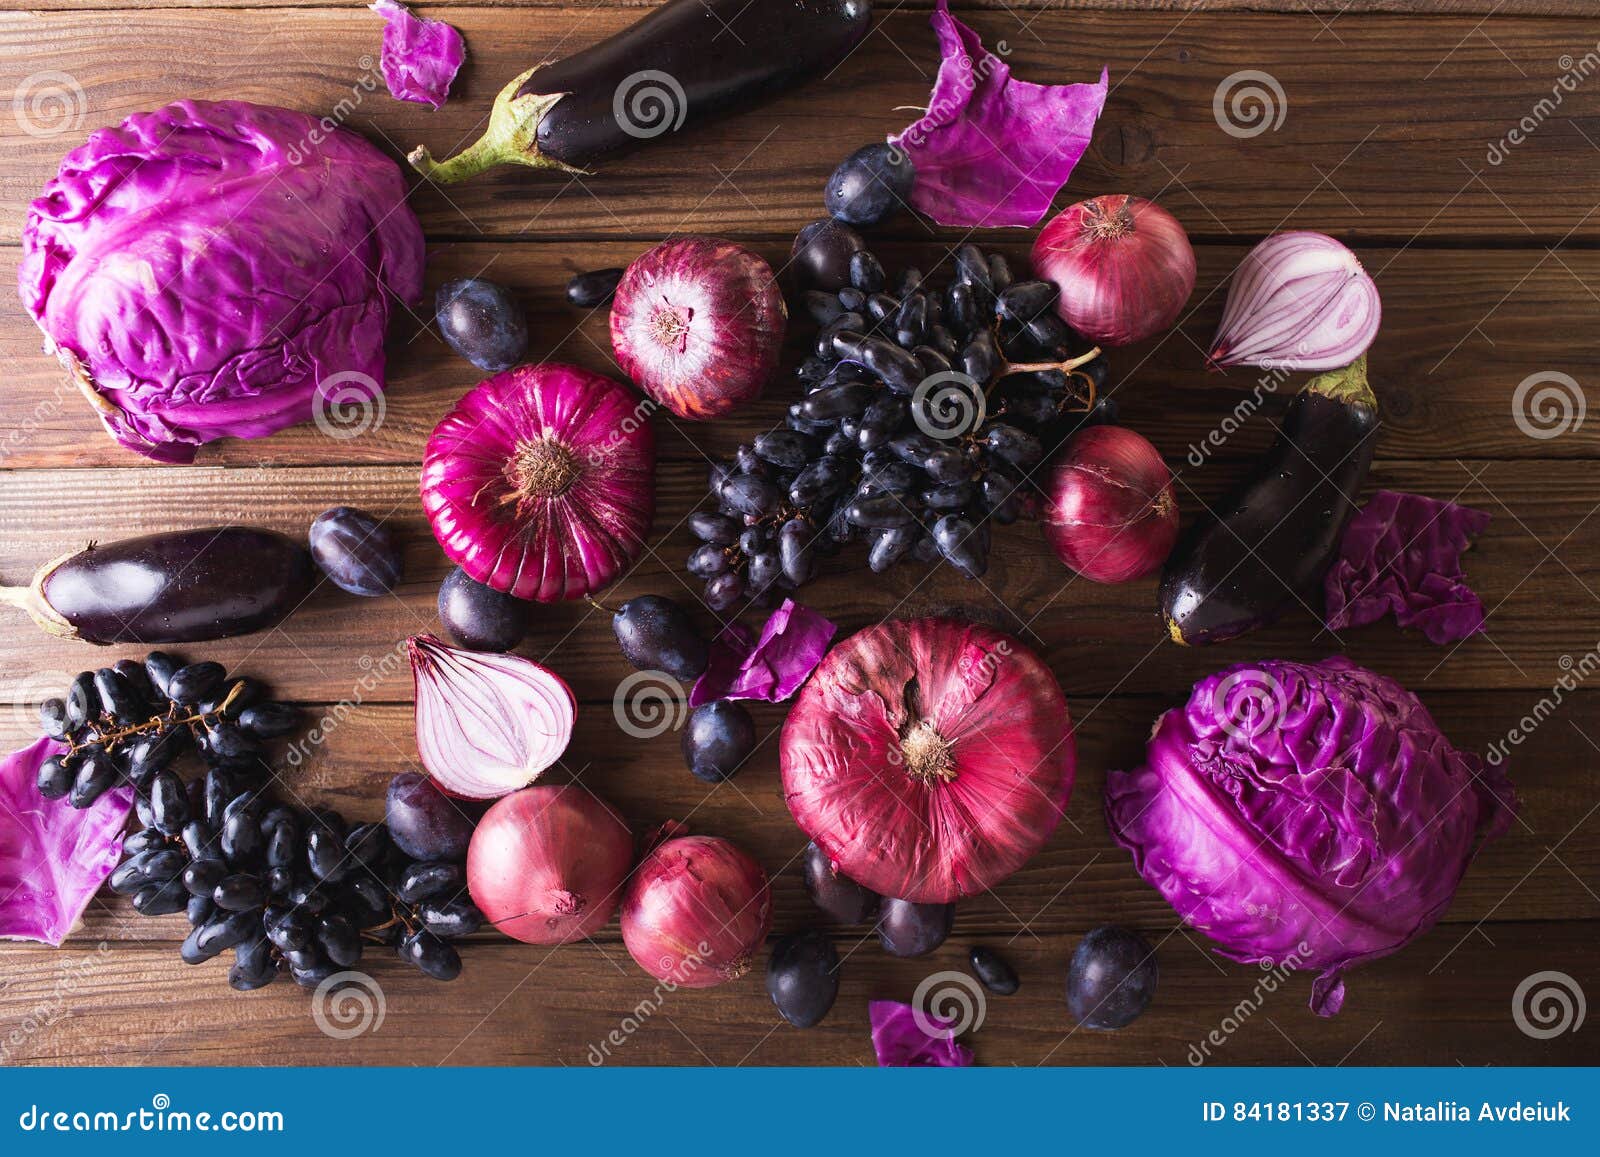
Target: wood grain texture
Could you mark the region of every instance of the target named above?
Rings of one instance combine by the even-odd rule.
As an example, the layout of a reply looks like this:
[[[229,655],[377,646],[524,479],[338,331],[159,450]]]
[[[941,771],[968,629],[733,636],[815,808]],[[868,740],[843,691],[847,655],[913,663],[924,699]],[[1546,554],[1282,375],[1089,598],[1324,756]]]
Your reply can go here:
[[[1101,12],[1156,12],[1180,15],[1197,12],[1257,12],[1314,15],[1330,18],[1376,14],[1522,17],[1533,16],[1590,16],[1587,0],[952,0],[950,7],[958,13],[992,11],[1030,12],[1045,9],[1074,13]],[[328,0],[164,0],[160,7],[183,9],[295,9],[332,7]],[[28,4],[32,11],[126,9],[126,0],[43,0]],[[449,7],[481,7],[515,9],[571,9],[572,0],[474,0],[469,4],[454,4]],[[663,0],[584,0],[583,8],[619,8],[641,10],[660,6]],[[877,11],[924,11],[933,8],[933,0],[876,0]],[[426,3],[410,5],[414,10],[433,17],[444,6]]]
[[[1399,245],[1424,237],[1585,243],[1600,236],[1600,217],[1587,214],[1600,187],[1594,144],[1600,85],[1578,84],[1497,167],[1486,152],[1551,93],[1563,71],[1595,48],[1592,23],[1570,20],[1506,20],[1488,27],[1482,17],[1346,17],[1327,30],[1306,14],[1047,12],[1033,14],[986,13],[978,23],[993,43],[1006,38],[1012,70],[1035,81],[1088,80],[1105,63],[1116,89],[1068,193],[1115,190],[1162,196],[1200,234],[1254,237],[1285,227],[1312,227]],[[638,15],[628,9],[563,10],[437,9],[464,30],[474,49],[456,96],[440,111],[390,101],[372,70],[376,28],[365,10],[141,10],[111,22],[98,13],[11,13],[0,16],[0,89],[29,93],[17,107],[31,130],[0,135],[0,234],[17,235],[24,206],[84,132],[178,97],[252,99],[328,115],[344,103],[346,123],[398,154],[422,141],[441,154],[476,134],[495,91],[532,62],[566,55],[615,32]],[[818,189],[849,143],[882,139],[927,101],[936,52],[923,12],[889,13],[833,76],[745,116],[653,144],[584,178],[515,171],[443,190],[420,188],[413,202],[435,235],[648,236],[690,231],[788,236],[817,213]],[[1279,129],[1246,140],[1224,131],[1212,109],[1220,86],[1243,71],[1266,72],[1282,87],[1286,111]],[[66,99],[35,114],[33,101],[53,90]]]
[[[1600,458],[1600,422],[1579,423],[1555,437],[1533,438],[1523,428],[1552,433],[1560,422],[1518,424],[1517,384],[1536,373],[1563,372],[1581,383],[1600,379],[1600,336],[1589,286],[1600,287],[1600,253],[1587,251],[1395,249],[1362,247],[1358,254],[1377,279],[1385,304],[1384,327],[1370,357],[1384,425],[1376,450],[1380,459]],[[418,463],[435,422],[482,376],[446,348],[430,325],[434,291],[448,279],[484,274],[521,289],[533,330],[532,359],[570,361],[615,376],[606,309],[580,312],[564,302],[565,280],[583,269],[626,264],[648,246],[642,242],[501,244],[477,241],[433,245],[423,302],[398,316],[390,346],[390,378],[381,416],[354,413],[335,439],[311,422],[262,440],[217,442],[201,450],[199,462],[219,465],[357,463]],[[1199,247],[1200,278],[1188,311],[1178,328],[1139,346],[1111,351],[1110,387],[1126,422],[1141,431],[1179,466],[1192,455],[1233,461],[1256,457],[1275,434],[1275,419],[1306,374],[1282,378],[1245,369],[1217,375],[1203,363],[1226,297],[1228,277],[1247,250],[1230,245]],[[146,463],[106,438],[87,403],[67,385],[56,361],[40,353],[40,334],[25,312],[0,311],[0,354],[9,368],[6,407],[15,424],[0,433],[0,467],[133,466]],[[799,390],[788,371],[814,341],[815,324],[795,306],[786,363],[761,402],[740,411],[736,428],[742,432],[776,425]],[[891,269],[912,263],[944,282],[950,271],[947,245],[933,240],[880,246]],[[691,442],[724,443],[721,428],[678,423],[675,436]],[[788,244],[763,240],[753,246],[778,269],[787,259]],[[13,280],[18,249],[0,249],[0,285]],[[1258,396],[1262,406],[1254,421],[1237,422],[1233,408]],[[1027,245],[1000,246],[1024,270]]]

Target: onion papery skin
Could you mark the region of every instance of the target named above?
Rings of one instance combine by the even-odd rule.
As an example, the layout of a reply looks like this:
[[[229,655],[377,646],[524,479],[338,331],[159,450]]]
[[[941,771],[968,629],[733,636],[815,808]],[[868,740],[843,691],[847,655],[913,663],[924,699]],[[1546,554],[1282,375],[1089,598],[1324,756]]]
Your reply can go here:
[[[720,417],[758,396],[777,367],[786,326],[787,310],[770,265],[759,256],[737,244],[720,239],[695,237],[664,242],[643,254],[628,267],[617,288],[609,319],[614,353],[624,373],[648,395],[680,418],[703,421]]]
[[[467,856],[468,887],[473,901],[497,929],[513,939],[532,944],[563,944],[595,934],[618,908],[633,858],[633,837],[628,827],[605,802],[577,785],[540,786],[517,791],[493,804],[474,830]]]
[[[426,449],[421,478],[421,501],[434,533],[448,557],[476,581],[518,598],[543,602],[583,598],[605,588],[642,553],[655,510],[654,433],[636,398],[621,384],[578,367],[553,363],[519,367],[489,378],[463,397],[434,430]]]
[[[1249,252],[1233,276],[1223,314],[1208,360],[1216,367],[1246,365],[1267,369],[1322,372],[1348,366],[1368,350],[1380,329],[1382,310],[1376,285],[1352,251],[1332,237],[1311,231],[1293,231],[1270,236]]]
[[[780,757],[785,798],[798,824],[848,878],[877,893],[919,903],[948,903],[989,889],[1017,871],[1044,845],[1065,813],[1075,775],[1075,742],[1065,699],[1051,670],[1020,641],[990,628],[947,617],[882,623],[859,632],[829,652],[799,695],[782,732]]]
[[[1107,425],[1085,428],[1069,440],[1052,465],[1047,486],[1048,501],[1042,516],[1046,537],[1064,565],[1086,579],[1109,584],[1135,580],[1155,572],[1170,554],[1178,536],[1179,513],[1170,470],[1154,446],[1140,434],[1124,427]]]
[[[635,961],[654,978],[688,988],[709,988],[738,978],[748,972],[771,926],[771,896],[768,878],[759,863],[727,839],[708,836],[683,836],[666,840],[644,856],[629,883],[622,905],[621,928],[625,945]]]
[[[1045,225],[1032,247],[1031,262],[1036,276],[1054,282],[1059,292],[1056,307],[1058,315],[1086,339],[1108,346],[1129,345],[1169,329],[1178,319],[1193,290],[1197,272],[1195,256],[1185,231],[1176,218],[1152,201],[1126,195],[1106,195],[1069,206]]]
[[[415,729],[420,761],[441,789],[462,798],[493,799],[528,785],[560,758],[571,739],[577,704],[569,686],[551,671],[517,655],[479,652],[450,647],[431,635],[420,635],[407,640],[415,684]]]

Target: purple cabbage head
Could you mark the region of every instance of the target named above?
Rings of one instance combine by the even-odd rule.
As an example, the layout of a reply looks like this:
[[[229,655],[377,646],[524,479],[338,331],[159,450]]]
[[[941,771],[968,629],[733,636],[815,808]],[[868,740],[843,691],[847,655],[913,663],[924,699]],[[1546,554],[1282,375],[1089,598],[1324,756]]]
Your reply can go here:
[[[256,438],[305,419],[383,388],[385,331],[394,302],[415,303],[422,291],[424,240],[398,166],[360,137],[298,112],[238,101],[180,101],[99,131],[66,157],[31,208],[23,231],[19,289],[25,306],[119,444],[169,463],[193,461],[197,445],[222,437]]]
[[[1334,1015],[1343,1003],[1345,969],[1395,951],[1433,926],[1447,908],[1479,840],[1503,833],[1516,807],[1511,786],[1497,768],[1451,746],[1420,701],[1393,680],[1336,657],[1311,664],[1272,660],[1230,667],[1197,683],[1187,704],[1161,716],[1149,741],[1144,766],[1108,776],[1106,810],[1112,834],[1133,853],[1137,868],[1189,924],[1213,939],[1225,955],[1242,962],[1319,971],[1310,1002],[1319,1015]]]

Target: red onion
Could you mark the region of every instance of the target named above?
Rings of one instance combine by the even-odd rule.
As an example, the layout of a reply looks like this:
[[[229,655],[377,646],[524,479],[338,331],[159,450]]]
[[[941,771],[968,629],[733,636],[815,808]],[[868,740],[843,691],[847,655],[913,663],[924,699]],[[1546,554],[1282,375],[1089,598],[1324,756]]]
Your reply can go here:
[[[416,739],[422,764],[440,787],[461,797],[491,799],[526,786],[559,759],[570,741],[575,717],[575,698],[562,679],[533,661],[510,654],[478,652],[450,647],[431,635],[419,635],[406,640],[414,675]]]
[[[1118,346],[1137,342],[1170,328],[1177,320],[1195,285],[1196,260],[1184,228],[1172,215],[1151,201],[1126,195],[1106,195],[1069,206],[1044,226],[1033,246],[1030,260],[1036,276],[1053,282],[1060,291],[1056,307],[1060,316],[1082,336],[1103,345]]]
[[[771,925],[771,897],[767,875],[757,862],[728,840],[705,836],[682,836],[666,840],[646,855],[637,868],[622,901],[621,928],[624,942],[633,959],[651,976],[684,987],[705,989],[739,977],[748,970]]]
[[[617,288],[609,323],[613,349],[620,367],[644,392],[682,418],[701,421],[719,417],[757,396],[776,368],[788,313],[770,266],[759,256],[732,242],[711,238],[688,238],[664,242],[640,256],[629,266]]]
[[[1375,283],[1349,249],[1331,237],[1315,232],[1297,231],[1273,235],[1255,246],[1236,270],[1209,360],[1217,366],[1243,365],[1292,371],[1325,371],[1344,367],[1369,350],[1381,323],[1381,304]]]
[[[421,478],[422,503],[435,535],[448,557],[477,581],[518,598],[544,602],[585,597],[609,585],[641,552],[655,511],[653,430],[635,398],[619,383],[574,366],[551,363],[519,367],[491,377],[464,396],[435,429],[427,444]]]
[[[627,826],[607,804],[577,785],[529,787],[503,798],[488,810],[473,833],[467,856],[468,887],[473,902],[503,934],[529,944],[561,944],[595,934],[617,909],[633,856],[633,838]]]
[[[946,903],[989,889],[1016,871],[1043,846],[1065,812],[1074,777],[1075,747],[1067,704],[1050,669],[1018,640],[990,628],[944,617],[882,623],[859,632],[831,651],[799,694],[782,733],[780,756],[785,796],[799,826],[848,878],[881,895],[922,903]]]
[[[1177,538],[1179,517],[1170,471],[1153,444],[1137,433],[1124,427],[1103,425],[1084,428],[1068,441],[1053,464],[1047,488],[1047,504],[1042,517],[1046,536],[1064,564],[1081,576],[1100,583],[1119,583],[1146,576],[1162,566]]]

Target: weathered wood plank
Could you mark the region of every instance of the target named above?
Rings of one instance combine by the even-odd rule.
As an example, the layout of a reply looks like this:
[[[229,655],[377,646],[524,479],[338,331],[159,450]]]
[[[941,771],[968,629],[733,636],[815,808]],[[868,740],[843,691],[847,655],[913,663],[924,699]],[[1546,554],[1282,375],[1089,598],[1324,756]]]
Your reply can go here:
[[[856,936],[843,937],[840,997],[828,1019],[810,1031],[784,1025],[762,991],[761,969],[719,989],[663,992],[615,944],[576,945],[550,950],[501,942],[469,945],[462,979],[443,986],[387,959],[371,963],[373,1013],[366,1032],[336,1040],[319,1030],[311,995],[282,981],[254,994],[232,993],[220,962],[189,969],[168,946],[77,946],[56,950],[0,944],[0,1046],[12,1064],[564,1064],[873,1065],[866,1006],[873,999],[909,1000],[929,976],[963,971],[969,938],[959,931],[935,955],[897,961]],[[1600,940],[1591,923],[1488,925],[1469,936],[1443,927],[1402,953],[1354,972],[1343,1014],[1320,1020],[1304,1006],[1310,981],[1300,974],[1279,982],[1261,969],[1222,961],[1167,923],[1144,929],[1157,948],[1161,979],[1155,1002],[1139,1021],[1118,1033],[1077,1031],[1061,997],[1066,963],[1077,937],[1023,938],[1003,947],[1023,978],[1017,995],[984,999],[982,1026],[967,1036],[980,1064],[1582,1064],[1594,1059],[1581,1031],[1538,1041],[1520,1031],[1511,1011],[1516,985],[1535,972],[1559,968],[1587,987],[1600,976]],[[363,1018],[352,1000],[344,1020],[321,1018],[334,1031],[359,1029]]]
[[[1075,934],[1105,922],[1157,928],[1170,919],[1170,908],[1135,872],[1130,857],[1110,836],[1101,810],[1106,770],[1136,766],[1154,718],[1182,697],[1073,698],[1078,774],[1067,816],[1039,856],[995,892],[961,902],[961,925],[966,934],[1005,938]],[[800,883],[798,856],[806,843],[782,798],[777,749],[785,708],[762,705],[755,710],[761,745],[735,780],[712,788],[693,778],[682,765],[674,723],[682,724],[681,712],[666,716],[657,735],[635,739],[620,729],[610,701],[583,705],[573,745],[551,778],[576,780],[612,804],[639,833],[670,819],[686,819],[695,830],[727,837],[752,851],[772,875],[778,926],[803,924],[813,912]],[[1444,921],[1463,929],[1485,920],[1600,920],[1600,901],[1577,881],[1600,878],[1600,820],[1592,814],[1600,794],[1600,774],[1593,761],[1571,758],[1586,734],[1600,740],[1600,693],[1577,695],[1511,754],[1508,764],[1522,794],[1520,820],[1506,837],[1484,848],[1464,879]],[[353,819],[381,819],[385,787],[392,774],[417,766],[410,706],[368,704],[335,710],[312,708],[318,742],[300,741],[290,761],[281,761],[280,795],[304,806],[328,806]],[[1444,732],[1465,750],[1483,752],[1504,736],[1502,696],[1483,692],[1426,694],[1425,699]],[[103,891],[74,935],[74,941],[179,941],[188,931],[181,917],[144,920],[122,899]],[[1,718],[0,742],[8,750],[25,740],[23,720]],[[595,938],[606,945],[618,943],[615,924]]]
[[[1053,560],[1036,526],[1020,525],[996,534],[991,571],[981,585],[963,580],[948,568],[903,567],[868,584],[857,552],[805,589],[805,598],[850,631],[883,618],[952,605],[978,607],[1046,651],[1071,695],[1172,691],[1227,663],[1265,656],[1314,657],[1341,650],[1423,692],[1435,688],[1548,688],[1561,673],[1557,660],[1581,656],[1600,638],[1600,524],[1589,463],[1380,463],[1369,484],[1452,498],[1491,511],[1494,520],[1467,560],[1468,574],[1490,609],[1487,632],[1455,648],[1438,648],[1382,625],[1328,637],[1303,614],[1219,648],[1180,648],[1167,642],[1153,607],[1152,581],[1109,588],[1073,579]],[[34,566],[98,538],[229,521],[266,524],[300,535],[322,509],[347,502],[388,518],[407,545],[408,577],[395,597],[357,602],[325,584],[277,631],[197,648],[206,654],[270,678],[302,700],[336,702],[351,695],[370,668],[404,636],[435,626],[435,586],[448,569],[419,512],[414,468],[212,469],[193,467],[151,471],[19,471],[0,475],[0,570],[7,583],[24,582]],[[607,699],[625,671],[603,616],[580,604],[538,607],[524,653],[551,661],[585,699]],[[680,570],[691,543],[680,522],[703,498],[703,458],[671,447],[660,469],[660,496],[650,552],[608,598],[653,591],[697,601]],[[56,685],[85,663],[106,662],[126,649],[95,649],[54,639],[8,616],[7,664],[0,672],[0,701]],[[1191,512],[1220,495],[1242,467],[1219,463],[1180,473],[1179,502]],[[366,698],[409,699],[408,677],[402,668],[391,676],[392,691]],[[1519,697],[1506,702],[1503,726],[1526,710]]]
[[[985,13],[976,21],[992,42],[1006,38],[1015,72],[1037,81],[1085,80],[1104,62],[1116,86],[1092,149],[1068,191],[1161,193],[1205,232],[1254,236],[1284,227],[1314,227],[1400,243],[1419,235],[1525,241],[1594,240],[1600,219],[1584,215],[1596,198],[1590,123],[1600,111],[1600,88],[1577,82],[1556,107],[1536,108],[1595,47],[1591,26],[1578,20],[1507,20],[1488,28],[1482,16],[1337,19],[1197,10],[1177,18],[1166,12]],[[347,122],[398,153],[422,141],[440,153],[474,134],[499,86],[544,54],[567,54],[616,31],[638,16],[628,9],[565,10],[445,7],[435,11],[461,26],[474,48],[457,97],[438,112],[389,100],[372,70],[376,24],[364,10],[168,10],[131,12],[113,21],[98,13],[13,13],[0,18],[0,88],[29,93],[19,108],[30,130],[0,137],[0,232],[16,235],[25,203],[53,170],[57,156],[90,129],[181,96],[282,102],[320,114],[354,103]],[[414,198],[433,232],[565,235],[657,235],[664,230],[789,234],[817,212],[822,179],[849,146],[903,128],[907,107],[926,102],[935,53],[924,12],[891,12],[828,81],[694,135],[694,143],[662,140],[582,181],[524,171]],[[1282,89],[1286,113],[1278,129],[1249,139],[1224,131],[1212,109],[1219,89],[1244,71],[1267,72]],[[1526,116],[1539,122],[1498,168],[1487,152]],[[161,58],[159,71],[129,63]]]
[[[1201,12],[1265,12],[1342,17],[1387,13],[1407,15],[1495,16],[1504,19],[1535,16],[1582,16],[1591,14],[1584,0],[952,0],[951,9],[960,13],[968,11],[1028,12],[1045,9],[1073,12],[1159,12],[1179,14]],[[330,0],[165,0],[162,7],[241,9],[264,8],[328,8]],[[126,10],[129,0],[44,0],[28,5],[32,10]],[[455,4],[450,7],[483,7],[517,9],[573,9],[572,0],[474,0],[469,4]],[[642,9],[659,6],[664,0],[595,0],[584,7]],[[932,8],[934,0],[878,0],[880,10],[922,11]],[[441,6],[417,3],[412,9],[431,15]]]
[[[1555,438],[1536,438],[1523,431],[1550,432],[1557,423],[1518,422],[1513,402],[1519,382],[1539,372],[1564,372],[1584,388],[1600,378],[1600,339],[1586,285],[1600,284],[1600,253],[1362,248],[1359,254],[1378,279],[1385,306],[1384,327],[1370,357],[1386,423],[1377,447],[1380,459],[1600,457],[1600,422],[1580,422]],[[534,335],[530,358],[572,361],[614,376],[606,308],[587,314],[565,304],[564,281],[580,269],[626,264],[647,246],[641,242],[507,245],[448,241],[432,247],[425,299],[414,313],[397,316],[390,348],[391,375],[380,422],[357,422],[335,440],[310,423],[263,440],[216,443],[201,452],[201,463],[226,465],[420,462],[427,435],[456,399],[481,377],[426,328],[436,287],[449,279],[482,273],[522,291]],[[1221,312],[1229,275],[1247,250],[1237,246],[1201,246],[1199,285],[1180,328],[1148,343],[1111,352],[1111,386],[1126,421],[1179,462],[1192,454],[1234,459],[1255,457],[1275,433],[1272,420],[1304,375],[1283,380],[1244,369],[1221,375],[1207,371],[1203,360]],[[66,383],[56,361],[40,352],[40,334],[21,309],[0,310],[0,355],[8,366],[0,467],[144,465],[105,437],[90,408]],[[768,398],[713,426],[679,426],[684,437],[719,440],[727,430],[745,438],[778,422],[798,390],[785,368],[769,387]],[[947,242],[881,246],[886,263],[930,269],[945,260]],[[1268,385],[1260,416],[1211,446],[1207,438],[1260,381]],[[794,290],[788,364],[798,361],[814,339],[815,328]],[[0,249],[0,284],[13,281],[18,249]],[[780,268],[788,246],[767,240],[754,246]],[[1000,247],[1025,269],[1027,245]]]

